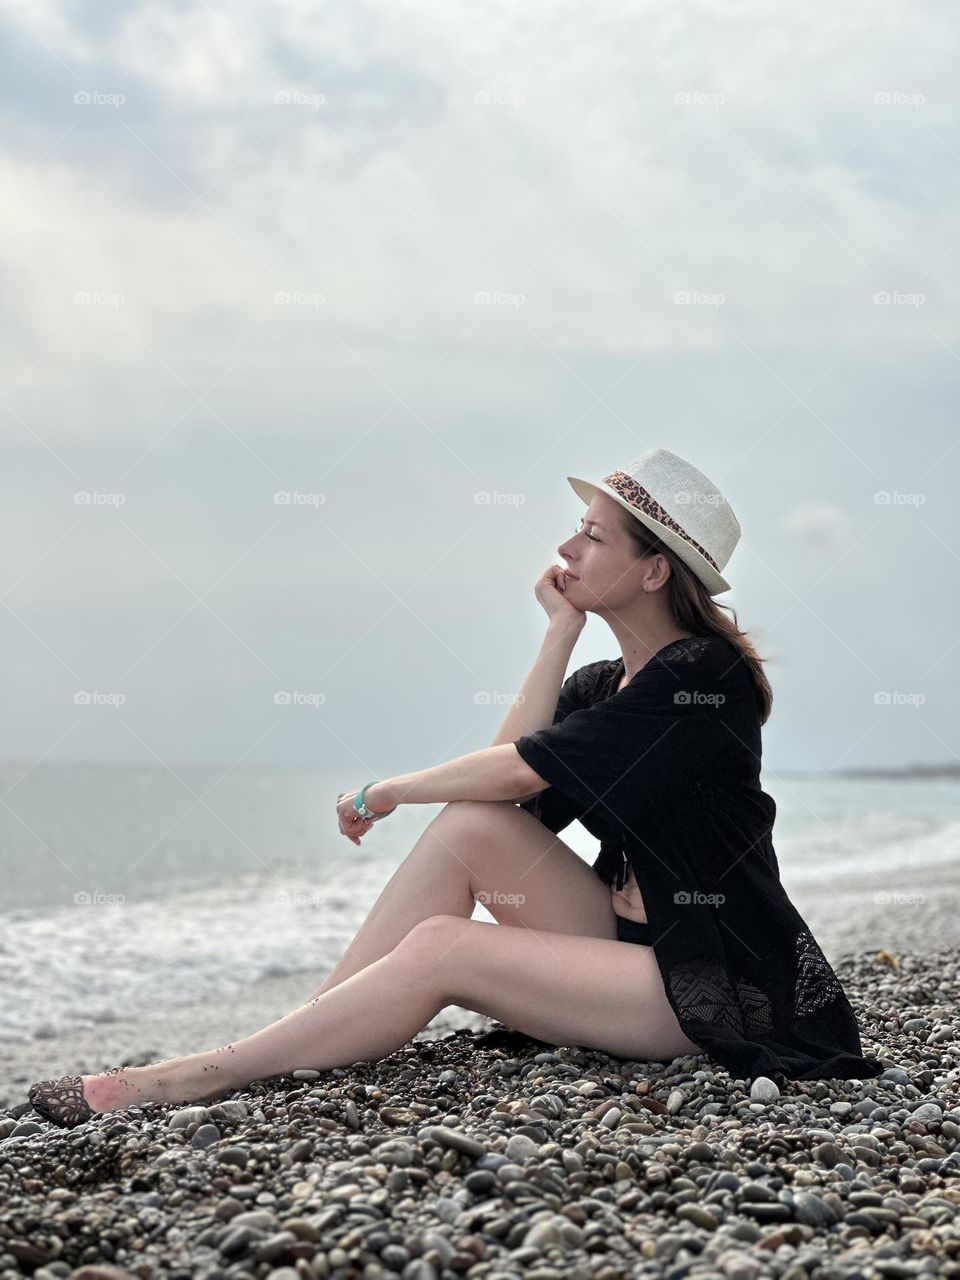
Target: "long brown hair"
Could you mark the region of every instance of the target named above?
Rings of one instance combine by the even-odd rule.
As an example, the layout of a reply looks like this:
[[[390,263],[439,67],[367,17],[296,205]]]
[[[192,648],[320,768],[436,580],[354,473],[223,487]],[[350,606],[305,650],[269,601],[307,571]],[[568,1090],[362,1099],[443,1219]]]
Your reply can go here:
[[[636,546],[639,558],[654,553],[664,554],[672,570],[667,586],[667,602],[679,627],[696,635],[718,635],[730,641],[742,656],[755,684],[762,726],[772,711],[773,694],[762,665],[765,660],[758,655],[748,635],[739,628],[735,611],[732,606],[718,603],[711,597],[705,584],[644,524],[621,509],[622,513],[618,516],[624,529]],[[722,610],[728,610],[732,617],[728,617]]]

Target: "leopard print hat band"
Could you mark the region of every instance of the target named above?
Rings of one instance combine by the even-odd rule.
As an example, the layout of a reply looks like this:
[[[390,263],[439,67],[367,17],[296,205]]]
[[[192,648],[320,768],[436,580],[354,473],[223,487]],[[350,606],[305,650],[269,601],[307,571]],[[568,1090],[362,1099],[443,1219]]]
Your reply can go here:
[[[620,469],[604,477],[603,483],[612,487],[631,505],[650,516],[658,523],[673,531],[685,540],[700,553],[718,573],[719,568],[710,553],[690,536],[660,505],[651,495],[628,474]]]
[[[712,595],[730,589],[722,572],[740,537],[740,526],[729,504],[713,483],[694,466],[670,451],[658,448],[646,452],[627,467],[614,469],[598,484],[568,475],[568,482],[587,505],[598,490],[605,492],[655,533],[704,583]]]

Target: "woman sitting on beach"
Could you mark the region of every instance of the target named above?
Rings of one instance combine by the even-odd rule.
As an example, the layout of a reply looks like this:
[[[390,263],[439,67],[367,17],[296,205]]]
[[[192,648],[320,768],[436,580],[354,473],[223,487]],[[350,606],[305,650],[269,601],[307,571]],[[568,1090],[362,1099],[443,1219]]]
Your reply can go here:
[[[680,1055],[706,1054],[739,1078],[875,1077],[883,1066],[862,1056],[855,1014],[834,972],[781,885],[771,837],[776,805],[760,786],[761,728],[771,710],[771,690],[749,639],[711,598],[730,587],[722,574],[741,529],[727,501],[701,471],[665,449],[653,449],[597,484],[568,477],[587,510],[575,534],[557,548],[569,567],[550,566],[535,588],[549,621],[541,650],[491,746],[429,769],[374,782],[337,798],[338,829],[355,843],[400,804],[445,802],[385,887],[344,954],[305,1005],[232,1045],[156,1063],[34,1084],[28,1094],[37,1112],[66,1127],[129,1104],[205,1102],[269,1076],[378,1060],[407,1043],[448,1004],[463,1006],[552,1045],[582,1045],[634,1060],[669,1061]],[[608,623],[622,656],[588,664],[563,678],[588,612]],[[576,817],[601,843],[591,867],[556,834]],[[470,919],[477,900],[485,904],[498,923]]]

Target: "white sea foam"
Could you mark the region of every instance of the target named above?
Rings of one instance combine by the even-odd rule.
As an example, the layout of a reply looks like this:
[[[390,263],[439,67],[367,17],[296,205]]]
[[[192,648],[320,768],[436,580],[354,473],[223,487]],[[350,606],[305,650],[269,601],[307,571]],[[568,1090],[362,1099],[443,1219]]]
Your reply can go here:
[[[249,873],[221,886],[184,891],[165,897],[119,903],[96,901],[49,910],[19,909],[3,917],[0,947],[0,1040],[19,1041],[57,1034],[67,1029],[141,1015],[145,1009],[184,1004],[237,990],[264,977],[303,972],[305,1000],[340,955],[395,866],[361,858],[327,878]]]

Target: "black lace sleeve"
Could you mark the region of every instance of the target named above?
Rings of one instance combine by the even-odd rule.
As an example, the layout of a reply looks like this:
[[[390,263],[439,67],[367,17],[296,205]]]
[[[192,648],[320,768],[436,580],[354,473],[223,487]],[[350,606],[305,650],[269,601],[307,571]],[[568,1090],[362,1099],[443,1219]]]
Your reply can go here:
[[[559,792],[552,787],[547,787],[531,799],[523,802],[518,806],[536,818],[556,835],[578,816],[578,807],[573,798]],[[581,673],[583,668],[571,674],[564,682],[561,688],[552,724],[557,725],[569,714],[580,706],[579,690]]]

